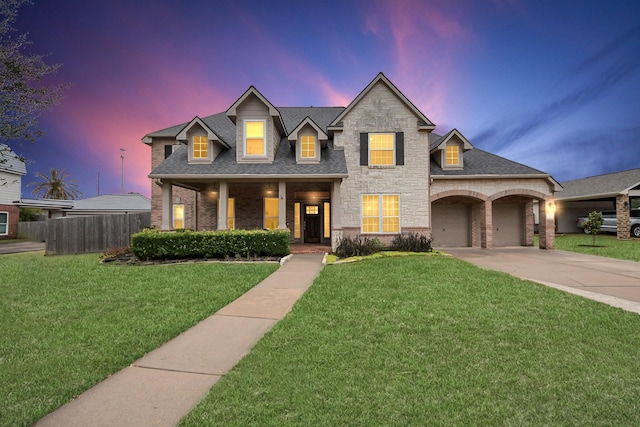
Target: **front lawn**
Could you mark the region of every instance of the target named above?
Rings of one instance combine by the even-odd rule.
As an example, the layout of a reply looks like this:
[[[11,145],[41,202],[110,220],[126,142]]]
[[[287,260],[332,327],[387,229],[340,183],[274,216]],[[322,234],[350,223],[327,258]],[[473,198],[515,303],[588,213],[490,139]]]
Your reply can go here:
[[[43,257],[40,252],[0,256],[0,397],[0,425],[14,426],[29,425],[91,387],[215,312],[244,293],[276,269],[279,264],[223,264],[201,263],[139,267],[102,265],[95,254],[71,256]]]
[[[640,316],[497,272],[485,270],[446,256],[385,258],[325,267],[316,281],[288,315],[271,330],[235,368],[220,380],[196,409],[181,422],[183,426],[222,425],[228,426],[453,425],[640,425]]]
[[[565,235],[556,235],[555,240],[555,246],[557,249],[607,257],[635,261],[640,263],[640,239],[634,238],[627,240],[618,240],[615,235],[607,234],[600,234],[596,236],[595,243],[595,247],[592,246],[593,240],[592,236],[584,234],[567,234]]]

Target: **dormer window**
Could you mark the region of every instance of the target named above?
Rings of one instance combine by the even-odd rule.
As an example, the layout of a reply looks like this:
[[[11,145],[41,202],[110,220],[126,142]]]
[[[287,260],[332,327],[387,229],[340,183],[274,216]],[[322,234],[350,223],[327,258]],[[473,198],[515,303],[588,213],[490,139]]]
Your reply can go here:
[[[446,145],[445,162],[445,166],[460,166],[460,147],[457,145]]]
[[[301,150],[300,157],[303,159],[316,159],[316,140],[315,136],[311,135],[302,135],[301,138]]]
[[[206,159],[209,157],[208,148],[208,141],[207,136],[193,136],[192,147],[192,153],[193,159]]]
[[[266,156],[265,124],[265,120],[251,121],[247,120],[245,123],[245,156]]]

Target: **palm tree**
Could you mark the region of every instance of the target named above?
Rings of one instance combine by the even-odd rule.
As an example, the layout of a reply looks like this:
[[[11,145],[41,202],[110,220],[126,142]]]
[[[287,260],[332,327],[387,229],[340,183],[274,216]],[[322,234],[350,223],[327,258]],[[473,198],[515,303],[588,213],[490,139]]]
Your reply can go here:
[[[73,179],[66,179],[69,177],[69,173],[64,173],[64,169],[56,169],[50,168],[50,177],[40,172],[36,172],[36,177],[41,178],[44,182],[36,182],[28,184],[28,186],[36,186],[31,193],[37,197],[50,199],[65,200],[73,200],[82,195],[78,188],[77,180]]]

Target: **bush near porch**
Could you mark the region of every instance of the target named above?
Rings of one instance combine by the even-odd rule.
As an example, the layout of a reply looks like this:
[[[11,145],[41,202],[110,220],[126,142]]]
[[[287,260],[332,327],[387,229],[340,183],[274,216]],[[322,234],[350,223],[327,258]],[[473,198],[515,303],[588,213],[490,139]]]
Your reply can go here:
[[[142,260],[173,259],[192,259],[196,258],[213,259],[222,259],[240,257],[261,257],[268,256],[279,257],[288,255],[290,251],[290,232],[286,230],[241,230],[219,231],[197,231],[184,230],[173,232],[162,232],[156,229],[148,229],[131,236],[132,251],[136,257]]]

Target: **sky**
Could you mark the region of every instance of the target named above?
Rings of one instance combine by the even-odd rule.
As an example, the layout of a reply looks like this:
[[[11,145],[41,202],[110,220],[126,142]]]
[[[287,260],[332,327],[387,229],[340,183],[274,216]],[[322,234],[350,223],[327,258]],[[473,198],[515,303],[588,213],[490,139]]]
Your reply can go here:
[[[15,151],[27,158],[27,174],[23,179],[22,198],[30,198],[36,171],[48,173],[50,168],[63,169],[78,182],[83,198],[129,191],[150,196],[150,148],[140,140],[151,132],[224,111],[253,84],[274,106],[346,106],[381,71],[435,124],[437,135],[457,128],[474,146],[549,173],[559,182],[640,167],[640,0],[332,0],[320,1],[216,0],[34,0],[34,4],[20,7],[15,34],[29,32],[29,52],[48,55],[45,61],[63,66],[49,81],[70,84],[61,103],[41,115],[40,126],[47,134],[35,143],[12,144]]]

